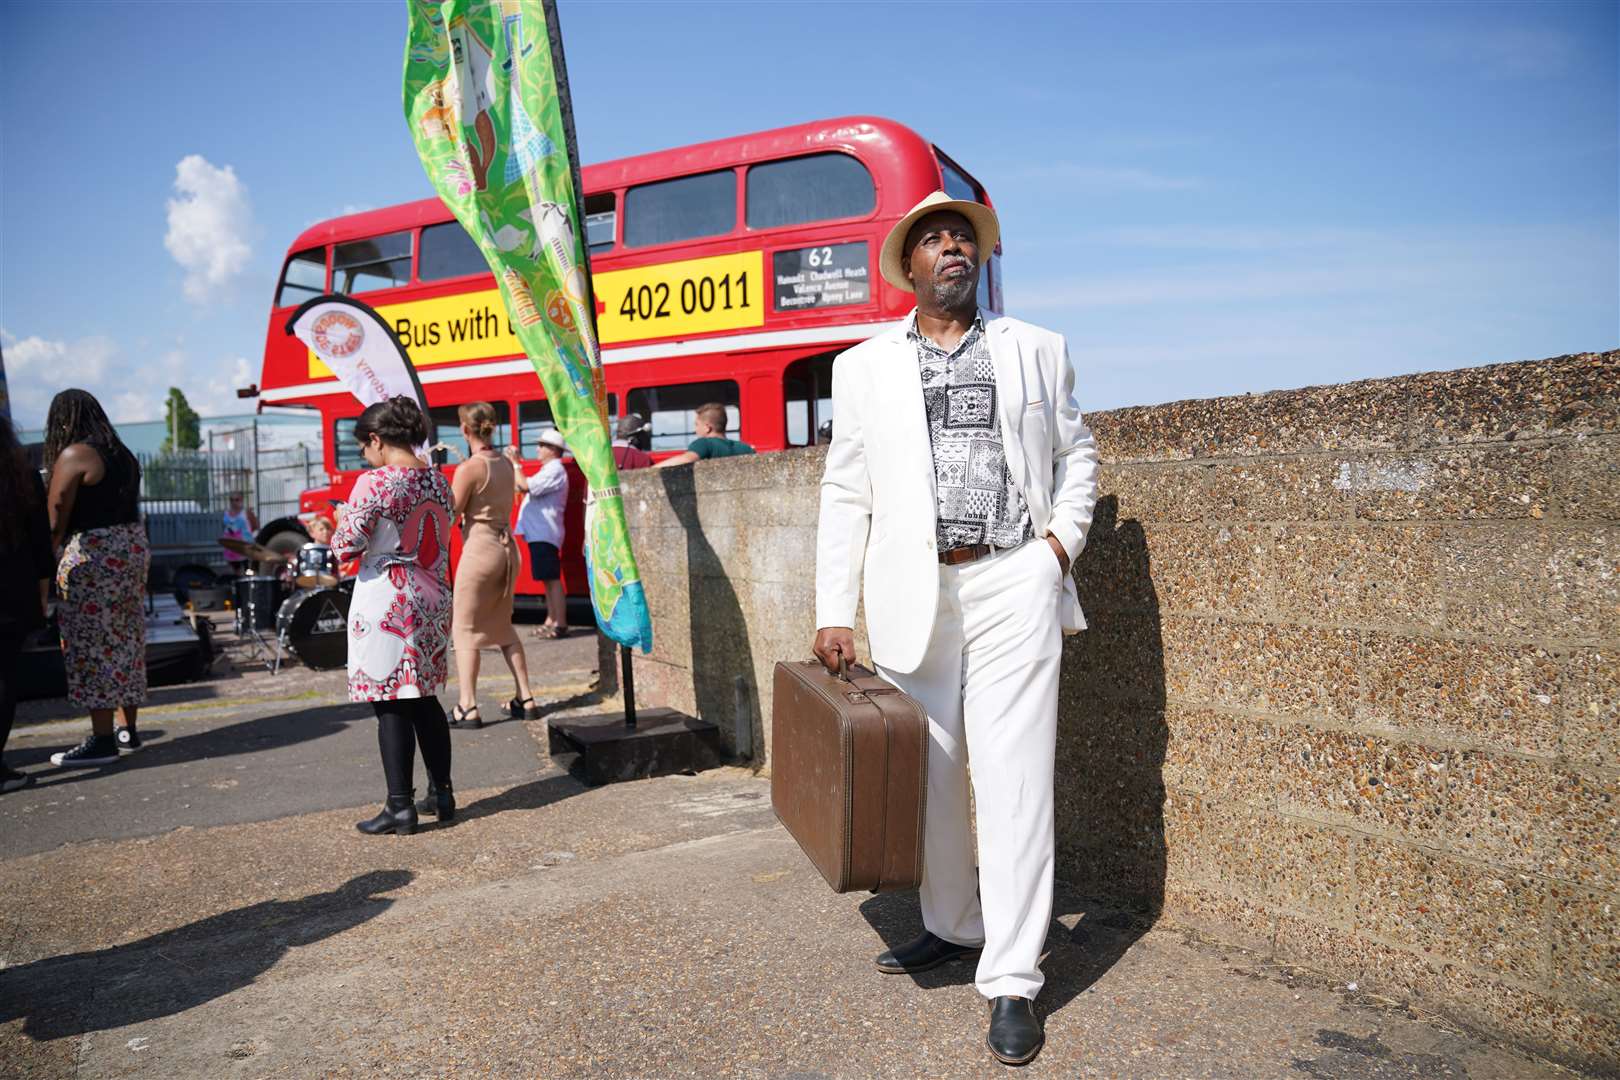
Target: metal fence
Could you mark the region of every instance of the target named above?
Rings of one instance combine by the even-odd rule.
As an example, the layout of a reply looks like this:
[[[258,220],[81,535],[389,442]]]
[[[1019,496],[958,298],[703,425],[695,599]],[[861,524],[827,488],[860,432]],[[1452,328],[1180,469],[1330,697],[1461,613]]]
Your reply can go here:
[[[224,566],[223,550],[218,542],[223,532],[222,516],[233,494],[240,494],[261,524],[298,513],[300,492],[320,483],[324,473],[319,451],[302,444],[289,447],[261,448],[256,427],[209,436],[212,449],[136,454],[142,469],[141,507],[152,549],[152,586],[164,588],[176,569],[184,565]]]
[[[250,457],[244,454],[208,454],[192,450],[137,454],[142,474],[141,505],[147,516],[224,511],[232,492],[251,491],[253,469]]]
[[[298,513],[300,493],[324,482],[324,468],[319,449],[313,449],[306,443],[285,447],[268,447],[263,445],[261,427],[256,423],[228,430],[210,430],[208,440],[211,454],[218,448],[230,448],[244,453],[252,465],[241,488],[247,505],[253,509],[261,523]]]
[[[261,522],[297,513],[299,509],[299,496],[304,491],[324,483],[324,467],[319,450],[313,450],[307,445],[301,444],[295,447],[259,451],[254,477],[257,506],[256,511]]]

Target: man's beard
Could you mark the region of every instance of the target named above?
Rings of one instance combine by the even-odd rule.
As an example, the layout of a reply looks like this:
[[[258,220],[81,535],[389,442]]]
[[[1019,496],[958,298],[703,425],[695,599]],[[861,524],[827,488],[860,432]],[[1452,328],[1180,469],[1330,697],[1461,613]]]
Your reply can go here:
[[[947,281],[936,279],[932,282],[931,287],[936,303],[943,310],[954,311],[963,307],[973,299],[977,283],[973,274],[965,274],[958,278]]]

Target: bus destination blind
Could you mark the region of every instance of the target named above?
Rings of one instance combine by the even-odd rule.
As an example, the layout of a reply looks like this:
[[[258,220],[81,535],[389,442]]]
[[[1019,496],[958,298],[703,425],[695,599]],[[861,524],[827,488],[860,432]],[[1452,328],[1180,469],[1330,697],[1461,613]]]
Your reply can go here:
[[[775,252],[773,256],[773,271],[776,311],[788,312],[867,303],[871,296],[867,242],[858,241]]]

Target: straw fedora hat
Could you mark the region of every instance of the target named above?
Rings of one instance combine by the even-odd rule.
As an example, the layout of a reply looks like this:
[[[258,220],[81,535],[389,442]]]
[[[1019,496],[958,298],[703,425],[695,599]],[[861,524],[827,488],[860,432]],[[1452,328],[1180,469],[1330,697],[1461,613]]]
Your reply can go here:
[[[954,199],[942,191],[934,191],[924,198],[895,225],[884,240],[880,254],[880,272],[884,279],[896,288],[909,293],[915,290],[906,276],[902,264],[906,239],[913,225],[924,216],[937,211],[948,210],[962,214],[973,227],[982,265],[994,249],[999,239],[999,222],[993,210],[980,203]]]

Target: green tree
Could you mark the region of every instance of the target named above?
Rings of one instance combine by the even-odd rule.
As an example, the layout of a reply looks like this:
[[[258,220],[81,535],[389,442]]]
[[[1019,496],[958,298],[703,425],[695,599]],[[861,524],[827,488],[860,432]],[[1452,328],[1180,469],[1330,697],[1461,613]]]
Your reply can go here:
[[[197,450],[200,446],[200,427],[198,414],[190,407],[184,394],[179,388],[171,387],[166,401],[165,418],[165,437],[160,450],[166,453],[176,450]]]

